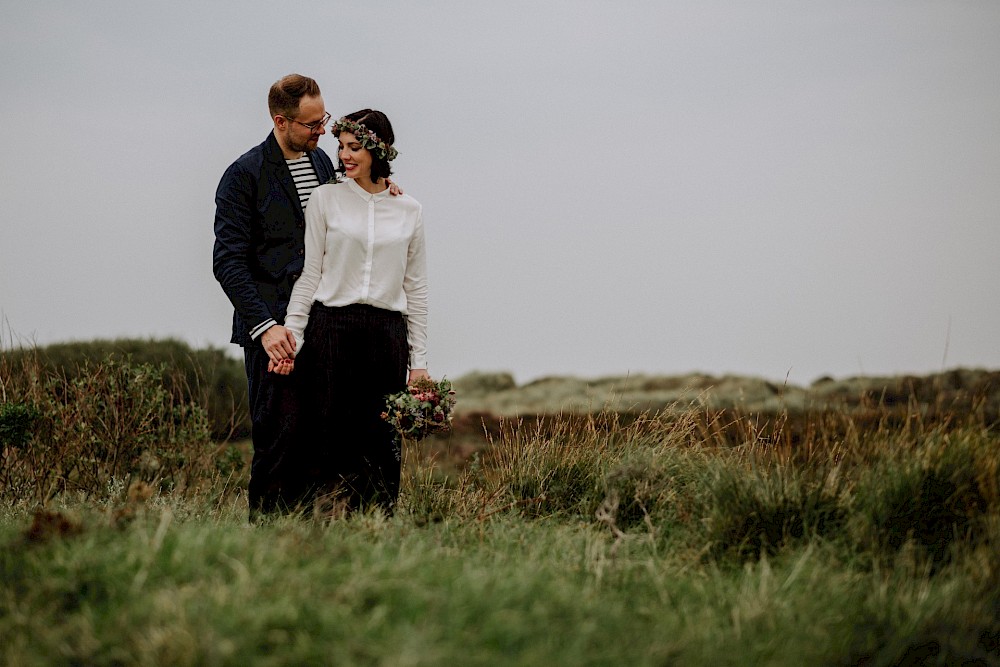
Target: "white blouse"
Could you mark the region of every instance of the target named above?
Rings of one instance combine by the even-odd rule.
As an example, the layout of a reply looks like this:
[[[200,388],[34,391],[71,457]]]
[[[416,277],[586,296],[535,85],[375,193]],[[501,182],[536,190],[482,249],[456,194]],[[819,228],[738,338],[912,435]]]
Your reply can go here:
[[[342,183],[321,185],[312,192],[306,211],[304,268],[293,289],[284,324],[295,336],[297,353],[305,345],[303,336],[313,301],[333,307],[355,304],[366,304],[403,313],[406,320],[410,352],[409,365],[411,369],[426,369],[427,284],[424,234],[421,205],[409,195],[390,196],[388,190],[375,194],[369,193],[350,179]]]

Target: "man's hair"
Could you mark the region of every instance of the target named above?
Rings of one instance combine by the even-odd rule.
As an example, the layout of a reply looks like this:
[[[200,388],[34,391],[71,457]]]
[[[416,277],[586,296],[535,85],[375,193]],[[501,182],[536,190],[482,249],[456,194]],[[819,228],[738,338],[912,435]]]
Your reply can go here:
[[[344,116],[346,119],[365,126],[369,130],[375,133],[379,139],[389,146],[393,144],[395,139],[391,124],[386,115],[381,111],[369,109],[364,109]],[[392,173],[389,161],[379,156],[373,151],[369,151],[372,159],[371,172],[370,176],[373,182],[381,178],[388,178]],[[343,162],[339,161],[339,171],[343,171]],[[339,137],[339,131],[334,135]]]
[[[271,117],[279,115],[294,118],[298,114],[300,99],[305,96],[320,96],[320,88],[314,79],[295,73],[282,77],[271,86],[268,96],[268,105]]]

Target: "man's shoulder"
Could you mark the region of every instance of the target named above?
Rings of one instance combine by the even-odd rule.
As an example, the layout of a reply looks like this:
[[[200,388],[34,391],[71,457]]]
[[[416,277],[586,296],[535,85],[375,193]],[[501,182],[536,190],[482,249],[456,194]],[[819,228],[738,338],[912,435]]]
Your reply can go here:
[[[232,163],[234,167],[250,168],[261,164],[269,152],[269,141],[271,134],[264,141],[245,152]]]
[[[272,169],[266,166],[274,162],[273,152],[281,150],[271,133],[262,143],[248,150],[229,165],[221,178],[219,188],[220,190],[232,187],[248,187],[253,183],[270,177]]]

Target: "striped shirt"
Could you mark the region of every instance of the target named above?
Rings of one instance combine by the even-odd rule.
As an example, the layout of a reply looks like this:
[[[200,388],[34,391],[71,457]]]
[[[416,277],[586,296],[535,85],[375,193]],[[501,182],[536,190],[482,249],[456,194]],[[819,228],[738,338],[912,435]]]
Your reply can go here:
[[[320,184],[317,175],[311,161],[308,156],[304,154],[301,158],[292,160],[286,160],[298,193],[303,210],[305,209],[312,191]]]

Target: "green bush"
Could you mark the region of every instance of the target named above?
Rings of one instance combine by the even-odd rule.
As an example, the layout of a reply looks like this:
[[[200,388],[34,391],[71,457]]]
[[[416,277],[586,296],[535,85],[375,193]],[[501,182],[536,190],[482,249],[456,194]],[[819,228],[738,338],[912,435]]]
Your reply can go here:
[[[0,447],[8,447],[19,450],[24,449],[30,439],[43,415],[41,410],[32,403],[17,402],[0,404]]]
[[[162,489],[184,490],[211,483],[221,471],[217,462],[220,448],[212,443],[205,409],[190,400],[184,378],[164,365],[156,366],[113,354],[100,363],[82,362],[73,376],[62,375],[26,357],[18,368],[5,359],[0,367],[0,440],[0,499],[43,503],[67,491],[98,499],[120,495],[135,482],[151,483]]]
[[[228,356],[223,350],[212,348],[194,350],[183,342],[171,339],[161,340],[119,339],[56,344],[34,348],[19,348],[0,351],[0,358],[7,373],[20,373],[26,367],[39,366],[47,372],[60,374],[71,380],[79,377],[87,366],[100,363],[109,358],[121,360],[127,359],[136,364],[165,365],[184,398],[197,404],[205,410],[209,421],[212,437],[217,440],[247,438],[250,432],[246,379],[242,361]]]

